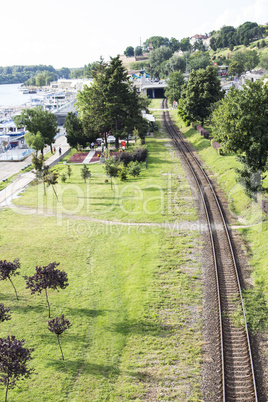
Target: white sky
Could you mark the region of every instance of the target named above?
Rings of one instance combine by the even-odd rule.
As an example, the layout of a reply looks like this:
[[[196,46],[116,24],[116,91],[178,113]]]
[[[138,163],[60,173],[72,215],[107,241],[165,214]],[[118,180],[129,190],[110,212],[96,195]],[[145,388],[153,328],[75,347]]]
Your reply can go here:
[[[51,65],[56,68],[67,67],[82,67],[86,64],[99,60],[101,55],[106,61],[118,54],[123,54],[127,46],[138,46],[151,36],[173,37],[179,40],[185,37],[208,33],[225,25],[231,25],[236,28],[241,24],[248,21],[264,24],[268,22],[268,0],[226,0],[222,1],[212,0],[172,0],[166,1],[156,0],[138,1],[132,2],[124,0],[48,0],[44,1],[36,0],[9,0],[1,2],[0,20],[1,38],[0,66],[42,64]]]

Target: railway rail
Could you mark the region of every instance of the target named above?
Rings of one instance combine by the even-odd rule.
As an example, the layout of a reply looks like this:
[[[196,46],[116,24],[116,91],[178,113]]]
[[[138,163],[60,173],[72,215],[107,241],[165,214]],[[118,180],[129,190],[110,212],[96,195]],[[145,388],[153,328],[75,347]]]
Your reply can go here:
[[[164,128],[171,138],[186,162],[194,178],[202,200],[207,221],[213,259],[215,277],[216,301],[217,299],[218,310],[215,314],[215,320],[217,320],[218,334],[217,336],[219,355],[218,355],[221,378],[219,388],[219,400],[226,401],[258,401],[252,356],[240,283],[237,265],[228,229],[220,203],[210,180],[197,159],[190,149],[184,138],[173,123],[167,108],[167,100],[164,99],[162,103],[162,118]],[[243,325],[236,325],[234,319],[234,315],[242,317]]]

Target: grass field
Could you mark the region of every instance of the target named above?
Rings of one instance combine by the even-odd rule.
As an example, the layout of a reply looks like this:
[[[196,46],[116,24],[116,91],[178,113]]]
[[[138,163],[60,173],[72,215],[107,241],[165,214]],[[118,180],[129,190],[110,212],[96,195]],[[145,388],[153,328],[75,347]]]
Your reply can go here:
[[[1,258],[9,260],[19,257],[21,264],[21,274],[13,279],[20,298],[17,302],[10,282],[0,282],[1,301],[12,310],[12,319],[1,324],[1,336],[14,335],[19,339],[25,339],[27,347],[34,347],[32,365],[36,373],[19,387],[9,391],[9,401],[155,401],[159,400],[196,401],[201,400],[202,296],[199,255],[202,246],[195,225],[197,217],[191,197],[191,191],[179,162],[163,135],[146,140],[149,151],[148,167],[143,166],[141,176],[123,183],[116,179],[112,190],[101,165],[90,166],[92,176],[88,184],[83,183],[80,172],[81,166],[72,166],[72,176],[67,182],[56,185],[59,203],[50,186],[45,197],[42,185],[30,186],[14,203],[14,209],[3,209],[0,214],[1,235],[0,240]],[[68,272],[69,286],[59,292],[49,291],[52,317],[64,314],[73,325],[63,336],[62,344],[65,360],[62,361],[56,338],[47,328],[48,313],[44,293],[32,295],[25,287],[24,275],[33,275],[36,266],[48,264],[53,261],[60,262],[59,268]],[[57,167],[59,173],[66,171],[66,165],[62,164]],[[188,231],[179,227],[181,223],[188,224]],[[0,394],[3,400],[4,390],[2,386]]]

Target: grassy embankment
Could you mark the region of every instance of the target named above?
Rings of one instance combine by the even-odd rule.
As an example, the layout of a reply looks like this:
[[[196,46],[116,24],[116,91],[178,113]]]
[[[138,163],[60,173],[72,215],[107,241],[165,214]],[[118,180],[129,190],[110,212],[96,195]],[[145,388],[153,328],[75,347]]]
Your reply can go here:
[[[268,312],[263,300],[258,299],[257,295],[264,293],[267,302],[268,300],[268,258],[267,254],[268,234],[268,223],[267,216],[262,213],[260,205],[262,197],[258,197],[258,202],[255,202],[245,195],[244,191],[241,185],[236,182],[236,174],[235,169],[240,165],[234,155],[219,155],[215,149],[211,146],[210,140],[205,139],[193,128],[185,127],[183,123],[175,111],[172,111],[173,118],[185,136],[198,152],[208,170],[212,172],[212,176],[216,178],[218,184],[225,192],[229,205],[229,209],[238,220],[238,225],[242,226],[237,230],[243,236],[249,256],[249,261],[252,268],[252,277],[254,285],[252,291],[246,294],[246,303],[248,307],[247,317],[253,329],[257,328],[260,330],[263,326],[268,327]],[[266,177],[264,186],[268,188],[268,181]],[[207,129],[212,133],[212,127],[204,127]],[[252,301],[250,304],[250,296],[252,296]],[[259,311],[259,318],[257,316],[257,311]],[[258,319],[261,321],[256,323]]]
[[[90,166],[92,177],[86,185],[80,176],[81,166],[72,165],[72,175],[68,182],[56,184],[58,203],[50,186],[45,197],[42,185],[31,186],[15,202],[15,210],[2,210],[0,214],[1,228],[0,250],[2,259],[12,260],[18,256],[21,263],[21,274],[13,279],[19,295],[18,302],[9,281],[0,283],[1,302],[10,307],[13,319],[1,324],[1,336],[14,335],[19,339],[25,338],[27,347],[34,347],[32,365],[37,373],[9,393],[9,401],[74,401],[179,400],[197,401],[201,399],[200,386],[201,347],[202,343],[201,322],[202,299],[198,254],[201,247],[198,231],[160,226],[164,223],[178,223],[188,221],[189,225],[194,224],[197,217],[191,199],[191,192],[181,167],[172,150],[166,146],[168,140],[160,136],[146,140],[149,150],[148,169],[143,168],[139,178],[131,179],[124,183],[116,179],[112,190],[106,181],[103,166],[97,164]],[[65,360],[62,361],[56,338],[47,328],[48,313],[44,294],[32,295],[26,290],[23,275],[32,275],[37,265],[46,265],[52,261],[61,262],[59,267],[68,273],[69,285],[65,290],[49,291],[52,318],[63,313],[73,325],[63,336],[62,344]],[[66,165],[62,164],[57,167],[58,172],[67,171]],[[122,224],[129,222],[140,224],[130,226]],[[0,395],[4,396],[4,389],[0,388]],[[113,221],[113,226],[103,221]]]

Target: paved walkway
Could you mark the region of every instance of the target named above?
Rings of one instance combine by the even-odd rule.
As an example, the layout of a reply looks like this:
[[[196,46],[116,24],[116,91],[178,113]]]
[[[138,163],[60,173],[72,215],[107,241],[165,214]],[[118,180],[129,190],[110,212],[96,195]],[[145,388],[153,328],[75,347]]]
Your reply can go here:
[[[91,150],[86,157],[83,162],[84,164],[88,164],[90,162],[92,158],[95,154],[96,150],[94,149],[95,150]]]
[[[31,164],[32,155],[29,155],[27,158],[22,161],[14,162],[0,162],[0,182],[6,180],[13,175],[17,173],[18,173]],[[62,151],[62,156],[64,153],[69,147],[65,136],[61,136],[56,139],[55,145],[56,149],[56,153],[48,159],[54,158],[51,160],[59,159],[59,157],[58,148],[61,147]],[[50,151],[50,147],[46,147],[44,151],[44,153],[46,153]]]
[[[32,171],[23,173],[23,172],[16,178],[14,182],[7,186],[4,190],[0,191],[0,207],[3,207],[9,204],[13,198],[15,198],[23,189],[25,187],[35,178],[35,174]],[[19,172],[31,163],[31,155],[22,162],[12,162],[0,163],[0,181],[4,180]],[[57,138],[55,143],[56,151],[50,158],[46,160],[45,164],[51,167],[58,163],[58,161],[64,157],[68,153],[69,147],[65,135]],[[45,153],[51,149],[48,146]],[[59,146],[61,149],[61,156],[59,153]],[[8,165],[6,171],[6,164]]]

